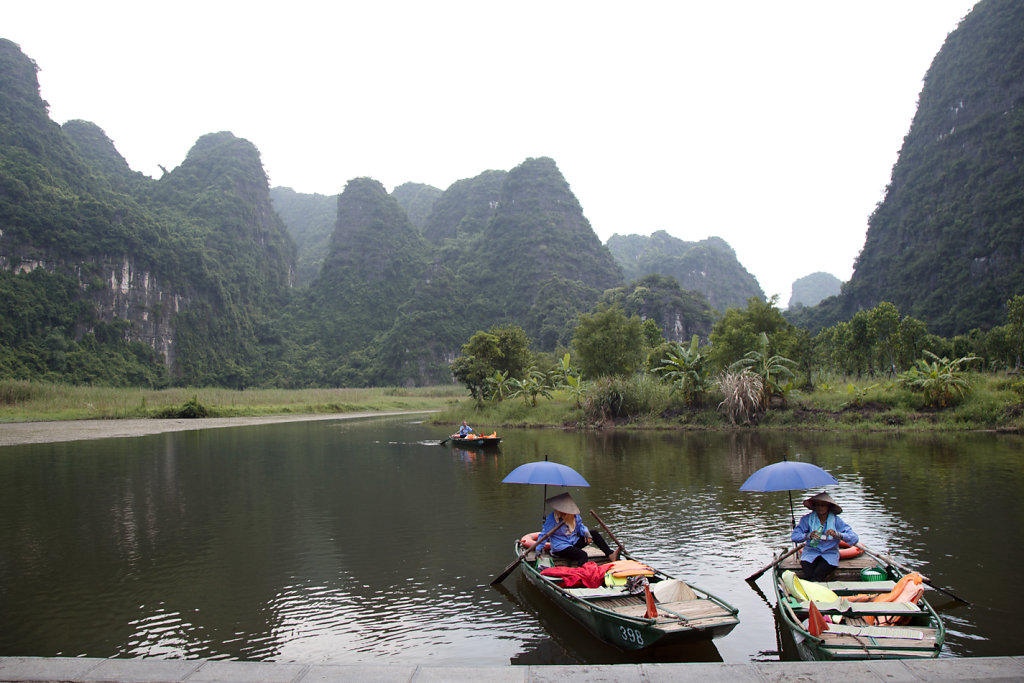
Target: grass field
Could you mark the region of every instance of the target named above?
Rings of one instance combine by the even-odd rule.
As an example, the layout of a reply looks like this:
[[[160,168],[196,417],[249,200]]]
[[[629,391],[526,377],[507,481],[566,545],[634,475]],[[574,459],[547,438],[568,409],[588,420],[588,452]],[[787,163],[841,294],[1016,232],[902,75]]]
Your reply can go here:
[[[104,419],[179,417],[227,417],[296,414],[340,413],[361,411],[438,410],[458,401],[466,393],[460,385],[418,388],[320,389],[286,390],[271,389],[237,390],[214,388],[177,388],[160,390],[60,385],[3,380],[0,384],[0,422],[14,422],[50,420]]]
[[[430,420],[439,424],[457,424],[464,419],[483,431],[501,427],[609,428],[626,429],[786,429],[900,431],[945,431],[990,430],[1024,433],[1024,399],[1018,379],[1010,376],[978,373],[971,375],[971,390],[965,397],[942,409],[925,406],[920,396],[884,380],[820,382],[814,390],[794,392],[760,416],[755,426],[733,426],[717,408],[721,397],[710,396],[701,407],[685,406],[664,387],[645,379],[639,382],[628,413],[605,421],[596,420],[566,392],[555,391],[551,399],[540,397],[535,406],[519,398],[476,404],[461,385],[413,388],[323,389],[284,390],[260,389],[239,391],[215,388],[180,388],[160,390],[57,385],[15,381],[0,381],[0,423],[49,420],[257,416],[407,410],[438,411]]]

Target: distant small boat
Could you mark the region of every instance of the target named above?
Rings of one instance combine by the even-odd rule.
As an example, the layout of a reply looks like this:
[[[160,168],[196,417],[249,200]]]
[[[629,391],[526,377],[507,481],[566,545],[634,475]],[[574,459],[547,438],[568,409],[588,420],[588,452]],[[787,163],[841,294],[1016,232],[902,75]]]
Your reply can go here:
[[[800,659],[824,661],[938,657],[942,648],[945,632],[943,623],[933,608],[923,596],[924,586],[910,573],[864,554],[841,553],[839,565],[827,582],[795,584],[793,578],[801,568],[796,554],[777,563],[773,571],[778,616]],[[823,629],[811,626],[815,617],[826,621]],[[814,597],[823,588],[831,593]],[[812,603],[817,614],[811,612]]]
[[[449,437],[450,442],[454,445],[474,447],[481,447],[496,446],[501,442],[501,438],[495,432],[490,435],[486,435],[470,434],[464,437],[457,434],[454,434]]]

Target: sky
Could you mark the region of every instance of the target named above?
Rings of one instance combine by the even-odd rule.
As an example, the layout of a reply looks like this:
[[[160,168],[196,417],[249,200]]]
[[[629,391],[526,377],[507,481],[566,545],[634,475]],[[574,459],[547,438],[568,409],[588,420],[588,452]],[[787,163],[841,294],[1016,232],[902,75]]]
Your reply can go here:
[[[179,165],[200,135],[227,130],[258,147],[270,184],[306,193],[339,194],[349,179],[371,176],[389,189],[410,181],[440,188],[492,169],[510,170],[530,157],[554,158],[599,238],[664,230],[685,241],[723,237],[766,292],[786,307],[794,280],[820,270],[847,281],[864,240],[869,216],[879,202],[915,113],[924,75],[945,39],[972,7],[975,0],[921,0],[670,2],[388,0],[291,1],[58,1],[7,3],[0,32],[38,64],[41,93],[55,122],[85,119],[101,127],[133,169],[155,178]]]

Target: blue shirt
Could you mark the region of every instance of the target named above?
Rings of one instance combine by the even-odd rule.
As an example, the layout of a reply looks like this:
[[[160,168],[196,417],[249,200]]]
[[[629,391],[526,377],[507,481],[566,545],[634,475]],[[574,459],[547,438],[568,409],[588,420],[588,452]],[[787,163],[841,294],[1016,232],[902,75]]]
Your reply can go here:
[[[461,436],[465,436],[473,432],[473,430],[470,426],[466,425],[462,425],[457,433]]]
[[[578,542],[590,535],[588,529],[584,524],[580,515],[578,513],[575,517],[575,527],[574,531],[570,533],[567,525],[562,527],[548,538],[547,542],[551,542],[551,553],[575,546]],[[554,512],[552,512],[545,519],[540,535],[541,537],[545,534],[554,529],[558,522],[556,521]]]
[[[801,556],[801,561],[813,562],[818,556],[823,557],[831,566],[838,566],[839,560],[839,539],[853,546],[859,542],[859,537],[848,524],[838,516],[830,513],[829,518],[822,529],[833,528],[840,534],[840,539],[832,537],[825,537],[823,531],[819,530],[822,536],[817,542],[816,547],[811,546],[812,540],[805,544]],[[807,540],[811,532],[812,523],[817,516],[816,512],[812,511],[802,517],[793,531],[791,537],[793,541],[798,543]]]

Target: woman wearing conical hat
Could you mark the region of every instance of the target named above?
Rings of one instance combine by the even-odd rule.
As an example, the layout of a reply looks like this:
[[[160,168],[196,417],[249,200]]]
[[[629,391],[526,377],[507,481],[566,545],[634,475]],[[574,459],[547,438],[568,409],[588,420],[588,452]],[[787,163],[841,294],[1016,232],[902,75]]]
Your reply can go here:
[[[843,541],[851,545],[859,543],[859,537],[848,524],[839,517],[843,509],[825,491],[803,500],[803,505],[812,511],[802,517],[793,531],[791,537],[794,542],[805,542],[801,556],[802,578],[812,581],[824,581],[839,565],[839,543]]]
[[[558,523],[563,521],[566,523],[549,537],[551,552],[553,556],[569,559],[576,566],[580,566],[589,561],[589,556],[583,548],[592,542],[612,561],[618,560],[618,550],[613,552],[598,532],[589,530],[583,523],[578,506],[567,492],[545,500],[546,504],[552,508],[552,512],[545,519],[541,533],[541,537],[556,527]]]

